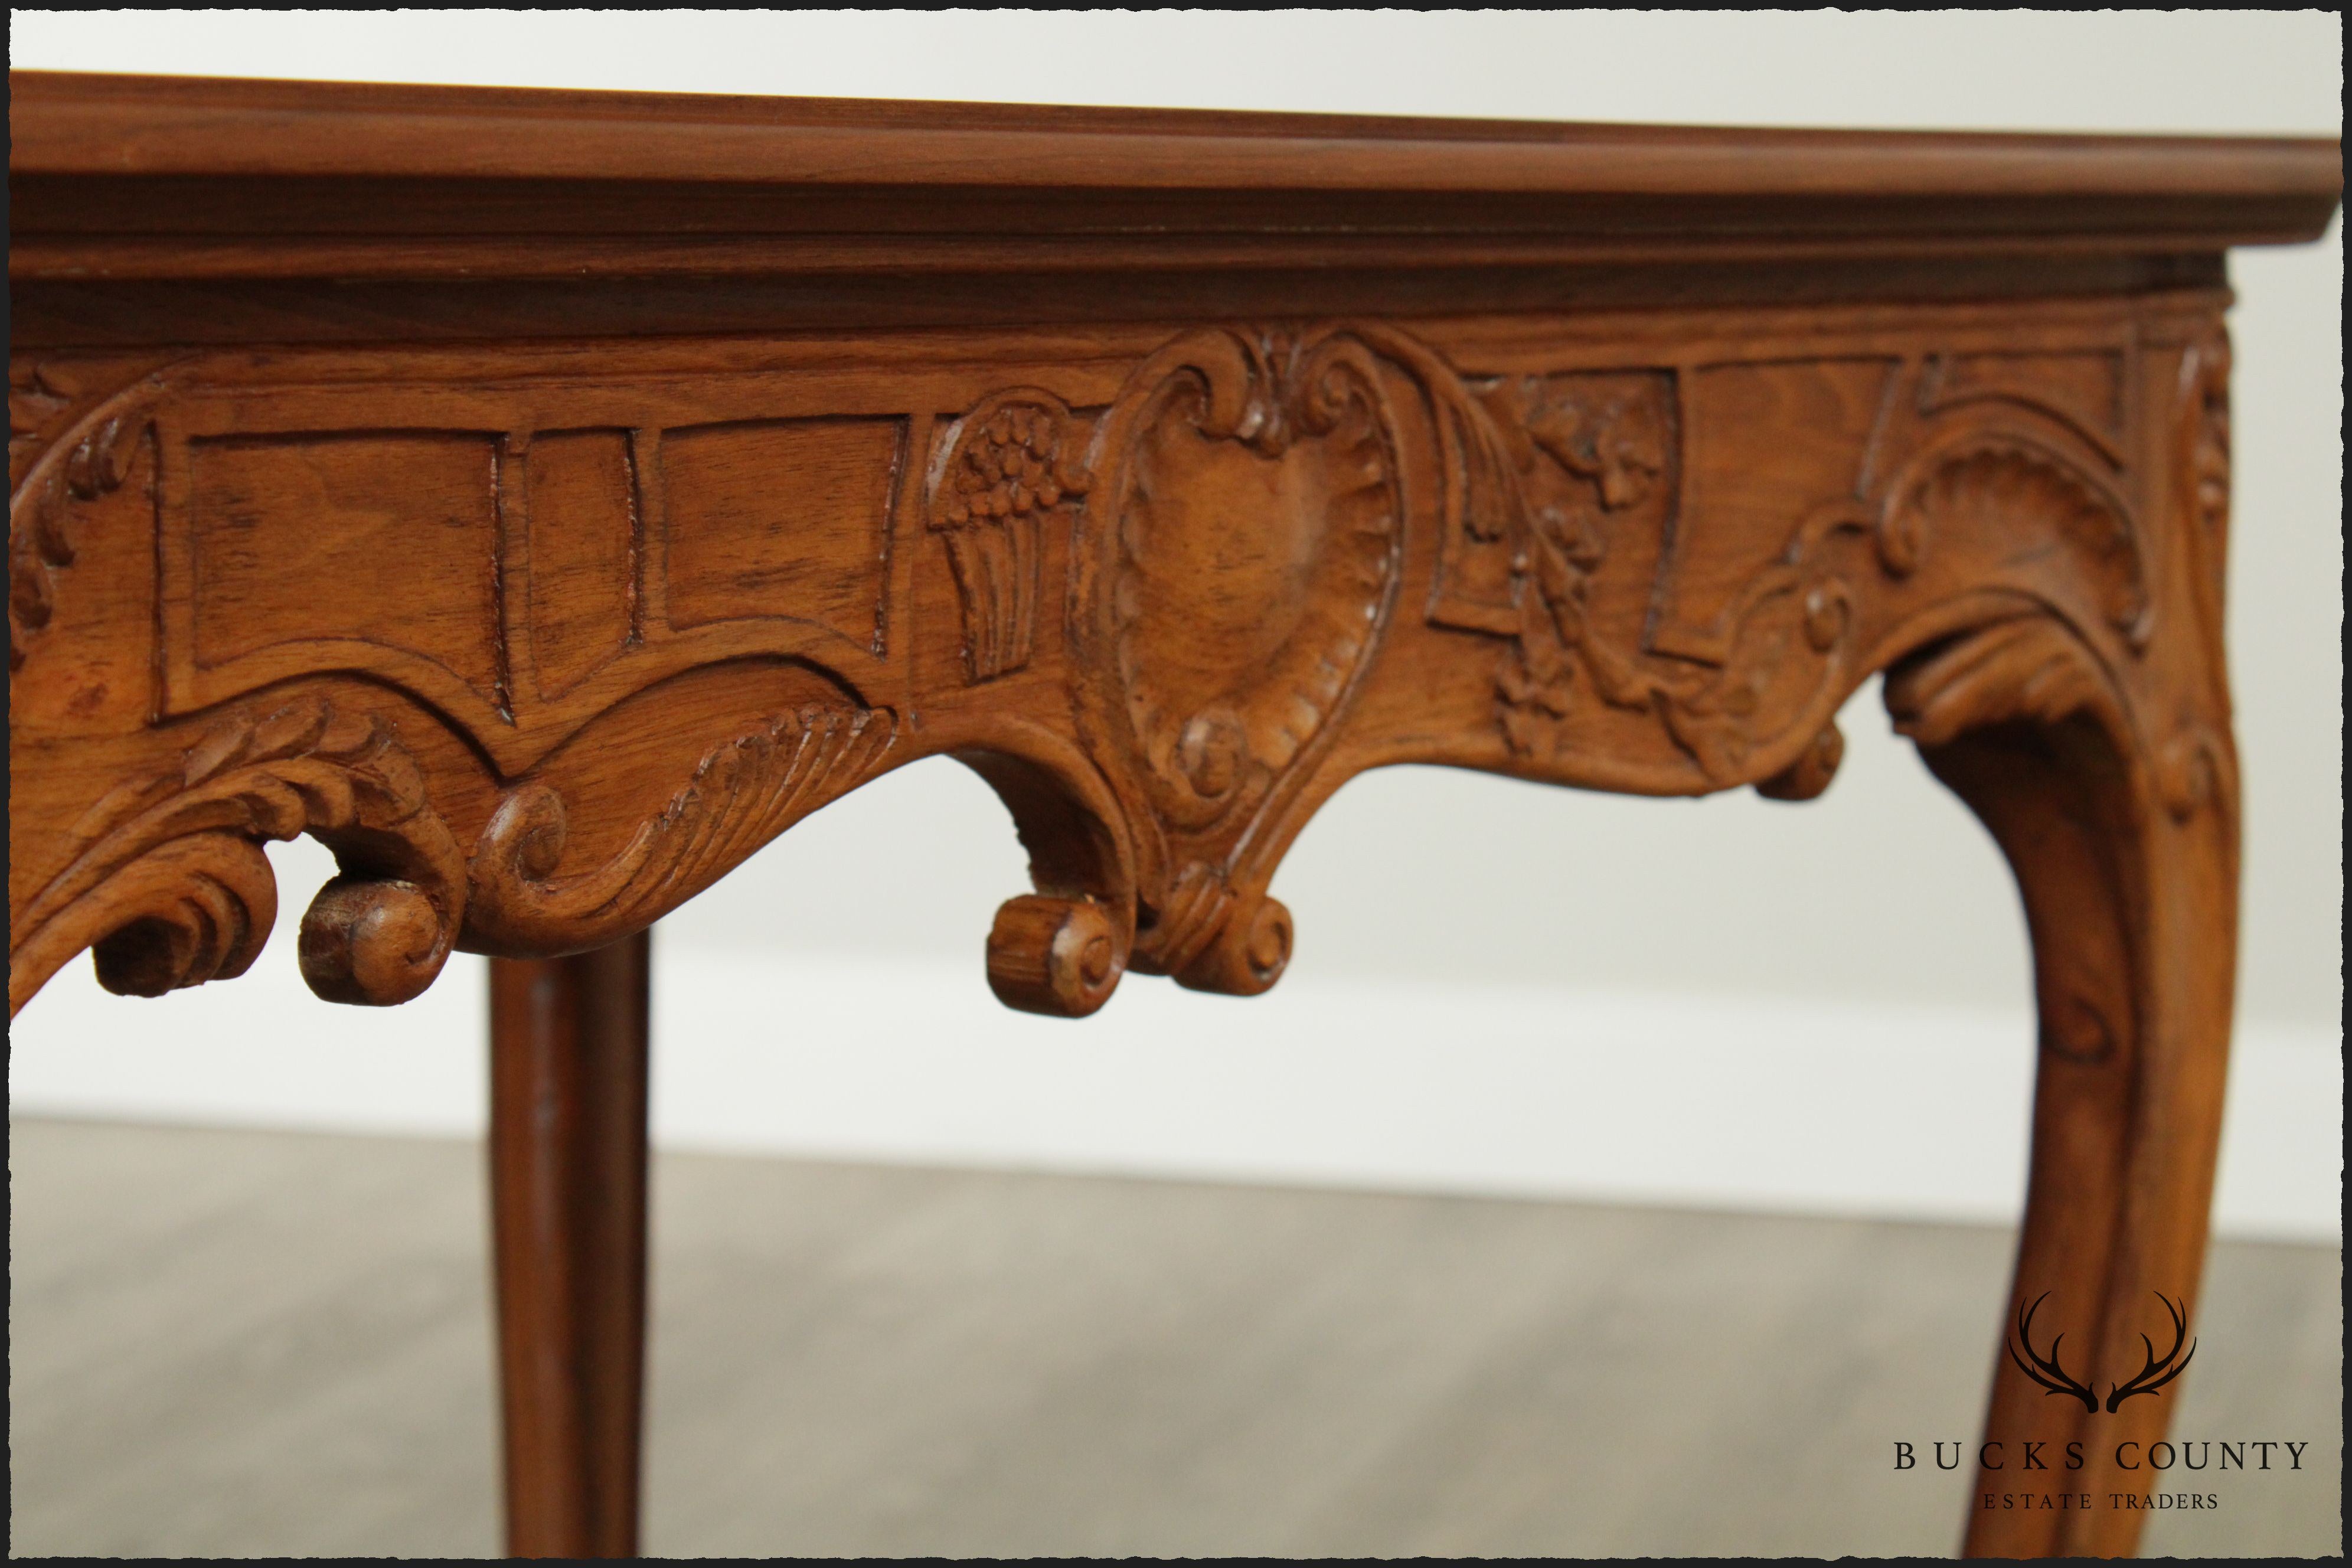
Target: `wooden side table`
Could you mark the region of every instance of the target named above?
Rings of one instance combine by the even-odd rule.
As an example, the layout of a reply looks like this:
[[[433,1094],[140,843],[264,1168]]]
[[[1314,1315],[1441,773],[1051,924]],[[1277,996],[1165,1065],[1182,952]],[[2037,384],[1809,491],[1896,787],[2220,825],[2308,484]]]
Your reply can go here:
[[[2007,1327],[1986,1437],[2085,1443],[2073,1491],[2135,1490],[2114,1450],[2163,1434],[2171,1396],[2142,1339],[2197,1292],[2231,1025],[2240,796],[2221,632],[2229,472],[2226,247],[2317,237],[2340,193],[2334,142],[1771,132],[17,75],[11,79],[10,1005],[86,947],[110,988],[144,995],[242,972],[271,930],[278,896],[261,842],[311,833],[341,863],[299,923],[302,969],[322,997],[382,1005],[418,994],[456,946],[495,955],[493,1171],[511,1549],[525,1555],[634,1552],[643,1320],[646,928],[813,809],[893,767],[943,752],[979,771],[1013,812],[1034,870],[987,937],[989,981],[1009,1005],[1077,1017],[1134,971],[1244,995],[1280,977],[1293,933],[1268,884],[1300,826],[1352,773],[1412,761],[1643,795],[1817,795],[1840,761],[1837,709],[1872,674],[1931,769],[1979,813],[2015,867],[2032,936],[2042,1035],[2030,1201]],[[1971,1552],[2128,1552],[2138,1513],[1972,1512]]]

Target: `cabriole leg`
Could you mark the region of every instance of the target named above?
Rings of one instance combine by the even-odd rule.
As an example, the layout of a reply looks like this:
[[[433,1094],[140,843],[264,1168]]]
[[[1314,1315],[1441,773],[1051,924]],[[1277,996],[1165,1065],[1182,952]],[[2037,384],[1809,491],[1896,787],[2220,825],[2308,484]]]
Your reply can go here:
[[[2056,632],[2011,626],[1931,653],[1889,678],[1888,701],[1935,773],[1983,819],[2014,869],[2032,932],[2041,1043],[2026,1213],[1979,1458],[1964,1550],[1969,1556],[2119,1556],[2134,1552],[2146,1512],[2123,1500],[2163,1489],[2147,1450],[2165,1436],[2194,1346],[2195,1309],[2220,1134],[2234,978],[2238,856],[2234,763],[2221,723],[2184,730],[2169,746],[2135,742],[2146,731],[2070,668]],[[2032,1493],[2037,1507],[2000,1507],[2000,1493]],[[2039,1507],[2041,1495],[2072,1494],[2072,1507]]]

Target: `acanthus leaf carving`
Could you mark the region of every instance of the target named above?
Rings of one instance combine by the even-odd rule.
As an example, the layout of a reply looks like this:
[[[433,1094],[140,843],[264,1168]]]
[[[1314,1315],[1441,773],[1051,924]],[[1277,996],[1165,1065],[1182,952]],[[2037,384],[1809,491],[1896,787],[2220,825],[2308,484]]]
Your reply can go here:
[[[811,704],[710,749],[657,816],[641,824],[620,850],[583,870],[563,872],[570,815],[561,794],[543,783],[526,784],[509,793],[486,824],[471,858],[468,941],[492,952],[578,951],[638,931],[713,882],[799,819],[866,777],[896,737],[895,717],[887,710]]]
[[[2106,734],[2101,749],[2130,748],[2130,727],[2113,681],[2078,634],[2050,612],[2036,610],[1995,618],[1912,652],[1886,672],[1882,696],[1897,731],[1914,741],[1937,774],[1999,813],[2015,782],[2048,765],[2034,759],[2066,721],[2087,718]],[[2042,1048],[2059,1058],[2086,1064],[2109,1060],[2130,1034],[2131,1001],[2116,965],[2085,963],[2036,944],[2036,977]],[[1999,748],[1975,744],[1986,732],[2021,731],[2026,737]],[[1988,766],[2011,784],[1987,790],[1975,775]],[[2004,825],[1992,821],[1998,839]]]
[[[12,368],[10,384],[11,495],[9,544],[9,666],[12,675],[22,668],[33,638],[51,623],[58,574],[77,560],[70,527],[74,507],[113,493],[124,484],[152,430],[152,380],[100,400],[78,416],[74,411],[81,395],[37,365]]]
[[[1887,672],[1884,700],[1898,731],[1927,750],[1948,745],[1969,731],[2011,722],[2045,729],[2082,712],[2098,715],[2117,735],[2126,732],[2112,685],[2081,639],[2048,613],[2032,613],[1997,619],[1916,653]]]
[[[148,995],[244,972],[259,951],[276,919],[276,883],[258,845],[310,833],[336,851],[341,868],[305,913],[299,942],[302,971],[313,989],[328,1000],[388,1005],[421,994],[443,966],[464,913],[463,855],[427,799],[421,773],[394,736],[374,719],[310,697],[262,715],[237,711],[202,735],[173,771],[127,783],[99,800],[73,830],[85,848],[11,919],[11,1010],[77,952],[94,946],[100,980],[116,991]]]
[[[2056,878],[2116,885],[2128,875],[2119,858],[2119,817],[2139,816],[2095,781],[2138,775],[2147,759],[2126,691],[2080,629],[2050,609],[2037,607],[1995,616],[1912,651],[1887,670],[1883,696],[1897,731],[1915,741],[1933,771],[1974,807],[2013,859],[2031,921],[2039,926]],[[2050,942],[2035,932],[2035,980],[2042,1049],[2057,1059],[2084,1065],[2111,1062],[2137,1038],[2131,942],[2120,928],[2086,921],[2067,942]],[[2042,846],[2038,855],[2020,858],[2021,835]],[[2066,804],[2053,812],[2046,790],[2060,789]],[[2163,763],[2158,759],[2156,787],[2164,791]],[[2098,764],[2084,764],[2086,752],[2101,755]]]

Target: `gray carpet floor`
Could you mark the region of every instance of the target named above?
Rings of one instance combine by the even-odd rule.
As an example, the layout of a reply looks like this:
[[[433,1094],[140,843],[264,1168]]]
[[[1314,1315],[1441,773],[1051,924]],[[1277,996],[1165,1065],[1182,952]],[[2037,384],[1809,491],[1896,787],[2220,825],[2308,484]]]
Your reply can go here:
[[[2000,1230],[667,1155],[657,1160],[646,1538],[651,1554],[1947,1554],[1956,1547],[1969,1477],[1893,1466],[1893,1444],[1970,1436],[1995,1350],[2011,1237]],[[466,1143],[25,1121],[12,1123],[11,1551],[17,1555],[480,1555],[498,1547],[480,1150]],[[2179,1387],[2177,1435],[2307,1441],[2302,1471],[2206,1478],[2219,1508],[2154,1517],[2151,1555],[2335,1555],[2340,1548],[2340,1252],[2224,1243],[2212,1253],[2196,1366]]]

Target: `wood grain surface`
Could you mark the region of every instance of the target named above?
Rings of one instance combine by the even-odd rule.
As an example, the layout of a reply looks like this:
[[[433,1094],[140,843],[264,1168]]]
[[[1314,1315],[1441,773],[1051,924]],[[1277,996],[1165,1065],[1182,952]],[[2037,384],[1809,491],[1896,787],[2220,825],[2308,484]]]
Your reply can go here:
[[[920,756],[959,757],[1003,795],[1033,860],[986,939],[990,983],[1011,1005],[1081,1016],[1134,972],[1242,995],[1278,981],[1295,933],[1271,886],[1285,849],[1331,791],[1369,767],[1429,762],[1632,794],[1818,795],[1843,752],[1832,716],[1873,676],[1933,769],[1980,815],[2016,868],[2034,944],[2043,1040],[2033,1185],[2016,1289],[2059,1299],[2083,1377],[2126,1382],[2155,1299],[2193,1300],[2211,1180],[2234,969],[2239,791],[2221,625],[2230,455],[2223,248],[2317,235],[2341,184],[2333,142],[1664,131],[16,76],[11,113],[11,1007],[84,948],[114,989],[148,994],[242,972],[275,920],[264,840],[313,834],[342,867],[301,921],[304,972],[331,999],[394,1004],[427,986],[453,947],[540,961],[628,940],[826,801]],[[1998,1360],[1992,1430],[2158,1436],[2164,1398],[2084,1412]],[[1980,1516],[1971,1547],[1997,1554],[2128,1551],[2134,1515]]]

